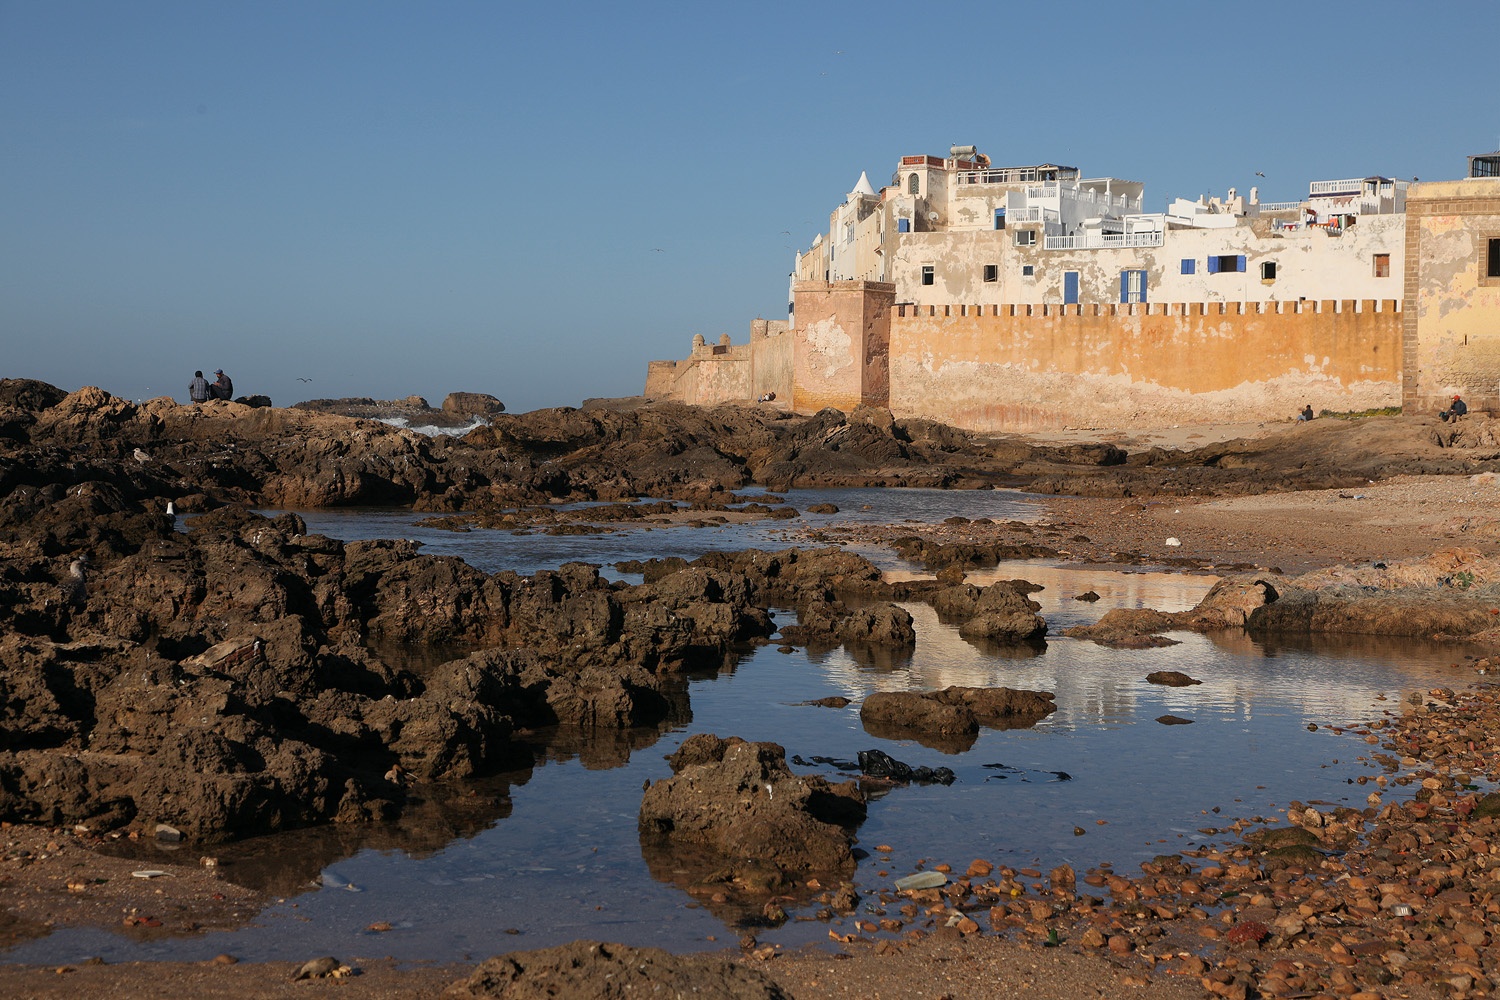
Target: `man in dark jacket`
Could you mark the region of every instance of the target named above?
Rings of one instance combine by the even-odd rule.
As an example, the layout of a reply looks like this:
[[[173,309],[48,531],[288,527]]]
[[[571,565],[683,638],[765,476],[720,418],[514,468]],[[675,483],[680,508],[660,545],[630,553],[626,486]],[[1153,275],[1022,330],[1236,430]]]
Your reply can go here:
[[[208,401],[212,396],[210,386],[204,377],[202,371],[198,370],[190,384],[190,399],[192,403],[200,403]]]
[[[1455,420],[1467,414],[1467,404],[1462,400],[1460,395],[1455,394],[1452,399],[1449,409],[1440,413],[1440,418],[1445,421]]]
[[[229,400],[233,398],[233,387],[232,380],[220,368],[214,372],[217,377],[211,388],[213,397],[217,399]]]

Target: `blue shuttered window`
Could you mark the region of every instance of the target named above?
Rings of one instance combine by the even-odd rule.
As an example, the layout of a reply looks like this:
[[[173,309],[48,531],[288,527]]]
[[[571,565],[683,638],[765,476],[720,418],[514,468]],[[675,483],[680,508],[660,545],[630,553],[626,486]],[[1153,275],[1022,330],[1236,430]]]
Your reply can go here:
[[[910,220],[906,218],[900,218],[897,220],[898,224],[897,233],[906,233],[910,232]]]
[[[1196,263],[1195,259],[1181,259],[1181,273],[1185,275],[1190,275],[1195,274],[1195,267]],[[1210,258],[1211,266],[1212,269],[1212,258]]]
[[[1220,258],[1216,256],[1209,256],[1207,259],[1207,268],[1209,274],[1219,273],[1219,262]]]

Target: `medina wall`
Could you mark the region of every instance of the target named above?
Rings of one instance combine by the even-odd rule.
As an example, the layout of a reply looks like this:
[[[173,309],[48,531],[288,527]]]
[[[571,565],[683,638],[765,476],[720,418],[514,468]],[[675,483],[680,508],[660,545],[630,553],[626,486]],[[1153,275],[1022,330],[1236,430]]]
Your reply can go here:
[[[1500,239],[1500,178],[1475,178],[1467,180],[1416,184],[1408,191],[1404,326],[1405,374],[1402,405],[1409,413],[1434,412],[1445,408],[1453,393],[1464,395],[1471,409],[1500,410],[1500,279],[1491,244]]]
[[[696,405],[753,402],[768,393],[775,393],[778,401],[790,401],[792,388],[793,346],[786,322],[757,319],[751,323],[750,343],[734,345],[727,334],[721,336],[718,344],[709,345],[701,335],[694,336],[691,356],[681,361],[663,360],[649,362],[644,394],[650,398],[675,400]]]
[[[1170,424],[1288,419],[1308,403],[1316,410],[1355,411],[1400,403],[1401,315],[1395,300],[1314,302],[1028,306],[897,306],[891,318],[889,347],[890,407],[898,416],[924,417],[979,431],[1021,431],[1078,427],[1143,427]]]

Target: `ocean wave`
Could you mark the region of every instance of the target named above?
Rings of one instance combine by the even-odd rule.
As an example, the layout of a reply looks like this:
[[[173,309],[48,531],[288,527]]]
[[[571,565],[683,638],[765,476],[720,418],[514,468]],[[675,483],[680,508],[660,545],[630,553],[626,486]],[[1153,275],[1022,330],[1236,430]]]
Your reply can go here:
[[[469,423],[459,426],[441,426],[430,424],[413,425],[407,417],[395,416],[376,418],[379,422],[399,428],[408,429],[426,436],[462,436],[480,427],[488,426],[490,422],[481,417],[474,417]]]

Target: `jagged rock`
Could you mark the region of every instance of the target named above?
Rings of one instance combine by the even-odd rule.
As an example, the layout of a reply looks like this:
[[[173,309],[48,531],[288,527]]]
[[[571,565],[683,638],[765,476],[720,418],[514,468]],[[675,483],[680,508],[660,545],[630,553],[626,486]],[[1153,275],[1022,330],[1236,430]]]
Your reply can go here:
[[[786,766],[784,748],[772,743],[750,743],[735,737],[721,739],[708,733],[691,736],[671,760],[675,776],[653,783],[644,793],[638,822],[643,843],[669,842],[682,847],[694,845],[731,864],[772,865],[780,869],[801,872],[850,872],[853,867],[853,829],[865,817],[865,798],[853,781],[835,786],[819,776],[797,776]]]

